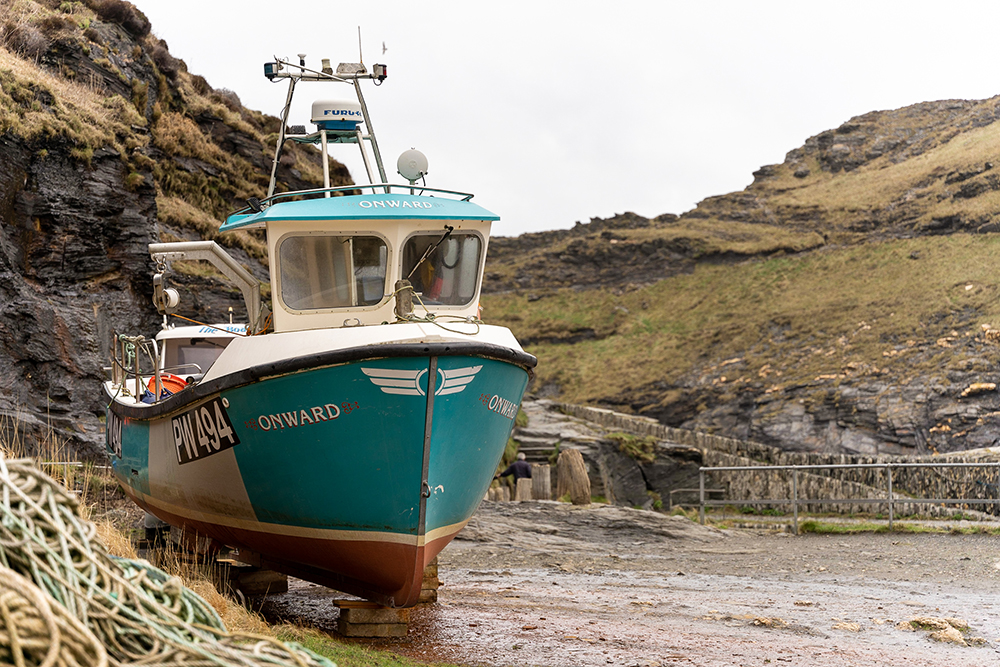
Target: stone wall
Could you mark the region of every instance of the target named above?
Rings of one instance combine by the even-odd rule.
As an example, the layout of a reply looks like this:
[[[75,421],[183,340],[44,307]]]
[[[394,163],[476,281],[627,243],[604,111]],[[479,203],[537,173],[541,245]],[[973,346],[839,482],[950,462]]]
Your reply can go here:
[[[650,418],[619,413],[604,409],[562,403],[558,408],[565,413],[609,428],[640,435],[649,435],[667,443],[692,446],[702,450],[705,467],[775,465],[790,466],[904,463],[1000,463],[1000,453],[985,450],[940,456],[911,457],[891,456],[873,457],[786,451],[767,445],[665,426]],[[950,468],[893,468],[892,476],[896,515],[918,511],[926,514],[930,508],[927,504],[897,503],[900,497],[933,498],[1000,499],[1000,467]],[[798,471],[797,496],[800,500],[831,498],[888,498],[887,475],[885,468],[851,468]],[[792,473],[788,471],[763,471],[756,473],[731,471],[710,473],[706,480],[706,488],[722,488],[725,499],[742,500],[792,498]],[[887,504],[814,504],[801,505],[803,511],[818,512],[887,511]],[[995,505],[970,505],[969,509],[1000,515],[1000,501]]]

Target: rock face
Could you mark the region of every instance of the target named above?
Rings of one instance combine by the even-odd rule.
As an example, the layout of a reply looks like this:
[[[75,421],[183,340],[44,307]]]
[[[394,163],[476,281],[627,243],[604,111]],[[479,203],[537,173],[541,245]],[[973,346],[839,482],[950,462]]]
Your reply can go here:
[[[910,364],[932,364],[946,349],[951,358],[948,372],[928,377],[919,374],[903,380],[886,371],[858,368],[836,376],[819,377],[810,382],[777,387],[759,381],[733,387],[719,381],[721,373],[740,374],[739,364],[732,364],[713,373],[701,369],[675,384],[659,383],[623,395],[605,397],[604,404],[657,419],[661,424],[765,443],[789,451],[876,456],[884,454],[919,456],[993,447],[1000,443],[1000,371],[988,358],[996,353],[991,333],[980,328],[944,339],[904,346]],[[680,393],[681,399],[667,403],[657,398],[670,391]]]
[[[653,440],[649,442],[648,455],[638,458],[622,447],[620,434],[595,423],[567,415],[559,411],[553,402],[543,399],[525,399],[521,407],[528,419],[527,426],[515,428],[513,436],[530,462],[549,463],[557,453],[570,448],[579,451],[586,467],[593,497],[602,497],[613,504],[645,509],[666,509],[669,505],[672,491],[697,488],[702,452],[694,447]]]
[[[128,173],[118,156],[110,151],[97,151],[87,167],[71,157],[67,148],[46,144],[48,155],[38,159],[39,147],[7,135],[0,139],[0,316],[0,414],[17,417],[24,434],[60,439],[92,456],[98,453],[105,402],[100,387],[112,329],[148,327],[155,315],[148,286],[151,263],[145,246],[158,239],[155,218],[155,190],[147,172],[148,184],[131,190],[121,187]]]
[[[91,0],[69,3],[0,0],[0,199],[0,443],[29,454],[42,447],[58,459],[72,455],[66,448],[89,458],[103,458],[104,397],[101,387],[113,332],[153,336],[160,321],[152,305],[150,242],[214,239],[264,281],[269,273],[261,238],[245,232],[218,238],[220,220],[252,195],[263,195],[279,120],[242,108],[232,91],[215,90],[171,54],[139,10],[123,0]],[[243,315],[242,299],[233,287],[211,274],[182,296],[181,314],[203,321],[224,321],[230,306]],[[278,168],[279,187],[314,188],[323,170],[317,152],[289,146]],[[351,183],[345,167],[330,161],[332,184]],[[174,266],[173,283],[183,288],[192,274]]]
[[[639,230],[667,226],[678,217],[670,214],[650,219],[632,213],[625,213],[606,220],[596,219],[568,230],[524,234],[518,237],[498,237],[491,239],[488,250],[487,273],[483,288],[486,293],[517,289],[550,289],[556,287],[590,287],[602,285],[624,285],[630,282],[647,283],[672,275],[693,270],[695,257],[700,249],[689,239],[654,238],[640,241],[630,240],[621,234],[621,230]],[[530,256],[530,261],[519,265],[516,273],[508,274],[490,271],[490,267],[521,261]],[[596,232],[600,235],[598,243],[590,239]]]

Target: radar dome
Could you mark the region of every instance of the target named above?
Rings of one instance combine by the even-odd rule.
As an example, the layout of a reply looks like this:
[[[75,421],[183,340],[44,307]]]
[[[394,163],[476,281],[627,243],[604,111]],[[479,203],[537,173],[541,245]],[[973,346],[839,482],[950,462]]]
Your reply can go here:
[[[319,100],[312,103],[312,122],[321,129],[354,131],[359,123],[363,122],[363,114],[360,103],[351,101]]]

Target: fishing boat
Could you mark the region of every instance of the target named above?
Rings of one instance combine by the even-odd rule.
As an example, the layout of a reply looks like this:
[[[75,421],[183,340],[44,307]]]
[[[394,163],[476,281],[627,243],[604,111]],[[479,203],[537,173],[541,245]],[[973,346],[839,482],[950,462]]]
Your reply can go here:
[[[107,382],[107,448],[118,482],[140,507],[170,525],[237,549],[242,559],[394,607],[416,604],[425,567],[470,520],[493,480],[536,359],[524,352],[509,330],[481,322],[479,300],[490,228],[499,216],[473,203],[471,194],[426,187],[426,157],[407,150],[396,164],[406,183],[388,184],[360,82],[383,83],[387,73],[384,65],[343,64],[310,69],[301,55],[298,62],[278,59],[264,65],[267,79],[289,83],[267,194],[228,217],[219,230],[263,229],[269,254],[270,308],[261,297],[261,283],[214,241],[152,243],[154,301],[164,320],[156,337],[115,333]],[[243,292],[246,322],[178,323],[175,316],[182,295],[169,285],[170,265],[177,260],[210,262]],[[304,191],[274,192],[281,150],[287,141],[317,144],[324,164],[324,187]],[[324,82],[354,89],[351,100],[312,103],[313,131],[287,125],[294,89],[300,82]],[[330,188],[327,156],[330,145],[358,144],[369,184]]]

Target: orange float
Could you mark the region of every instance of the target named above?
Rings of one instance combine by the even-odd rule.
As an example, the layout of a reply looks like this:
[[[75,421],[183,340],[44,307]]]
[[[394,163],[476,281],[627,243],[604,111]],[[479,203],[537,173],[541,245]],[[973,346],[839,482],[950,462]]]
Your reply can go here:
[[[187,383],[182,377],[167,373],[161,373],[160,378],[162,388],[172,394],[179,392],[187,387]],[[155,393],[155,377],[151,377],[148,381],[147,386],[150,392]]]

